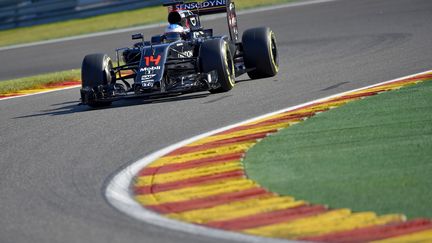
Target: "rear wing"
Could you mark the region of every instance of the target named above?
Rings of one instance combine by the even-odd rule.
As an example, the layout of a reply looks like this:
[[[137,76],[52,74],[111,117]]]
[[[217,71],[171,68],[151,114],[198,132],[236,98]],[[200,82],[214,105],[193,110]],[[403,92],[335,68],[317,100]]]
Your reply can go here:
[[[201,16],[204,15],[214,14],[227,12],[227,2],[231,2],[230,1],[224,0],[204,0],[206,1],[198,2],[179,3],[173,6],[172,7],[172,11],[179,10],[188,10],[192,12]]]
[[[237,43],[239,38],[238,35],[237,18],[236,14],[235,5],[233,1],[229,0],[205,0],[201,2],[189,2],[185,3],[182,1],[175,1],[164,4],[164,6],[168,6],[169,12],[182,10],[189,11],[200,16],[221,13],[227,13],[227,19],[230,36],[232,41]]]

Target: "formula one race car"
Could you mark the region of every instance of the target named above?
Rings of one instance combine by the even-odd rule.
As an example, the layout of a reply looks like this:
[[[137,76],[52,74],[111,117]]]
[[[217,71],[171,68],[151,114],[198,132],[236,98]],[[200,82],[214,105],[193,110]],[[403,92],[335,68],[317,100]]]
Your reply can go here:
[[[237,20],[234,2],[227,0],[206,0],[202,2],[187,2],[175,1],[163,4],[169,8],[168,20],[169,24],[164,34],[151,37],[151,41],[145,41],[142,33],[132,35],[132,39],[141,41],[130,48],[116,49],[117,66],[113,66],[111,59],[106,54],[92,54],[85,56],[82,65],[82,80],[81,99],[82,103],[94,107],[108,106],[113,101],[129,97],[161,97],[169,95],[176,95],[200,91],[208,91],[212,93],[226,92],[232,89],[235,84],[235,78],[245,73],[252,79],[271,77],[276,75],[278,71],[278,56],[275,35],[268,27],[253,28],[245,31],[240,42],[237,25]],[[201,26],[200,15],[226,12],[229,31],[229,36],[213,36],[213,29],[205,29]]]

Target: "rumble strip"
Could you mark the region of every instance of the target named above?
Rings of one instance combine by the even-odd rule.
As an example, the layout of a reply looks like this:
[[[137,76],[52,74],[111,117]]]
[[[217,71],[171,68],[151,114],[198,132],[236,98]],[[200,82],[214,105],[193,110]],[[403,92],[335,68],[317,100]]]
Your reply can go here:
[[[81,86],[81,81],[66,81],[68,82],[64,82],[57,84],[51,85],[47,85],[43,87],[39,88],[31,89],[24,90],[11,93],[6,93],[4,94],[0,93],[0,100],[3,100],[15,98],[27,96],[46,93],[63,90],[79,87]]]
[[[373,212],[354,212],[345,208],[329,208],[324,205],[318,205],[296,199],[292,196],[282,196],[269,191],[247,178],[243,169],[242,160],[250,148],[269,135],[302,121],[317,114],[353,101],[420,82],[432,81],[432,71],[422,73],[336,95],[270,114],[193,138],[157,152],[131,165],[114,177],[107,187],[107,199],[115,207],[132,216],[150,223],[181,230],[215,237],[254,241],[258,242],[260,238],[248,237],[248,235],[296,240],[331,242],[363,242],[367,241],[384,242],[432,241],[432,221],[428,219],[417,219],[406,221],[405,216],[401,214],[378,215]],[[178,223],[186,222],[191,224]]]

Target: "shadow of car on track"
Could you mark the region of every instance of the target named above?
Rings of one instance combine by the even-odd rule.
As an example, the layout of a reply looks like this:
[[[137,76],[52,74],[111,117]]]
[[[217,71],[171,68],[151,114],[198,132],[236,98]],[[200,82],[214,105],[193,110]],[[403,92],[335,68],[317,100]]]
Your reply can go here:
[[[78,101],[68,101],[61,103],[53,104],[50,106],[62,106],[57,108],[44,110],[40,111],[38,114],[34,114],[15,117],[12,119],[17,119],[34,117],[45,116],[51,116],[66,115],[74,113],[94,111],[93,110],[113,109],[125,107],[135,106],[149,104],[153,104],[169,102],[174,102],[186,100],[204,98],[212,94],[209,93],[198,93],[198,94],[175,96],[159,98],[148,98],[144,99],[142,98],[131,98],[114,102],[111,106],[100,108],[92,108],[88,106],[82,104]]]
[[[113,102],[111,106],[96,108],[92,108],[88,106],[82,104],[78,101],[67,101],[55,104],[51,104],[51,106],[61,106],[53,109],[42,110],[35,114],[14,117],[13,119],[17,119],[34,117],[47,116],[51,116],[66,115],[75,113],[92,111],[96,110],[113,109],[134,106],[150,104],[155,104],[169,102],[175,102],[194,99],[205,98],[213,95],[216,99],[204,102],[202,104],[208,104],[217,102],[224,99],[233,96],[225,94],[222,96],[215,95],[207,92],[202,92],[200,93],[187,94],[179,95],[174,95],[166,97],[154,98],[132,98],[124,99]],[[240,85],[243,83],[256,81],[249,78],[244,78],[236,81],[236,83]],[[273,79],[276,83],[279,79]]]

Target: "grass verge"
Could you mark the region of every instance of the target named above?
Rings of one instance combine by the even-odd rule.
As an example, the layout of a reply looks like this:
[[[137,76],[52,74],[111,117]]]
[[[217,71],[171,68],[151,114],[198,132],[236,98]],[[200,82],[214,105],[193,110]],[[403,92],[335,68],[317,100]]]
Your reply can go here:
[[[80,70],[75,69],[73,70],[65,71],[45,74],[28,77],[10,80],[0,82],[0,96],[4,95],[13,94],[21,91],[35,89],[43,88],[52,85],[68,81],[79,81],[81,78]]]
[[[428,81],[419,85],[409,86],[400,90],[385,93],[348,104],[320,114],[292,127],[283,130],[259,143],[249,151],[244,162],[248,175],[262,185],[277,193],[289,195],[315,203],[326,204],[333,208],[350,208],[356,211],[373,211],[381,214],[394,213],[405,213],[409,218],[426,217],[432,218],[432,194],[430,190],[432,186],[432,105],[432,82]]]
[[[124,28],[166,21],[167,12],[166,8],[159,6],[145,8],[109,14],[86,18],[46,24],[0,31],[0,46],[4,46],[27,43],[46,40],[72,36],[104,31]],[[244,9],[266,5],[290,2],[294,0],[237,0],[236,2],[238,9]]]

